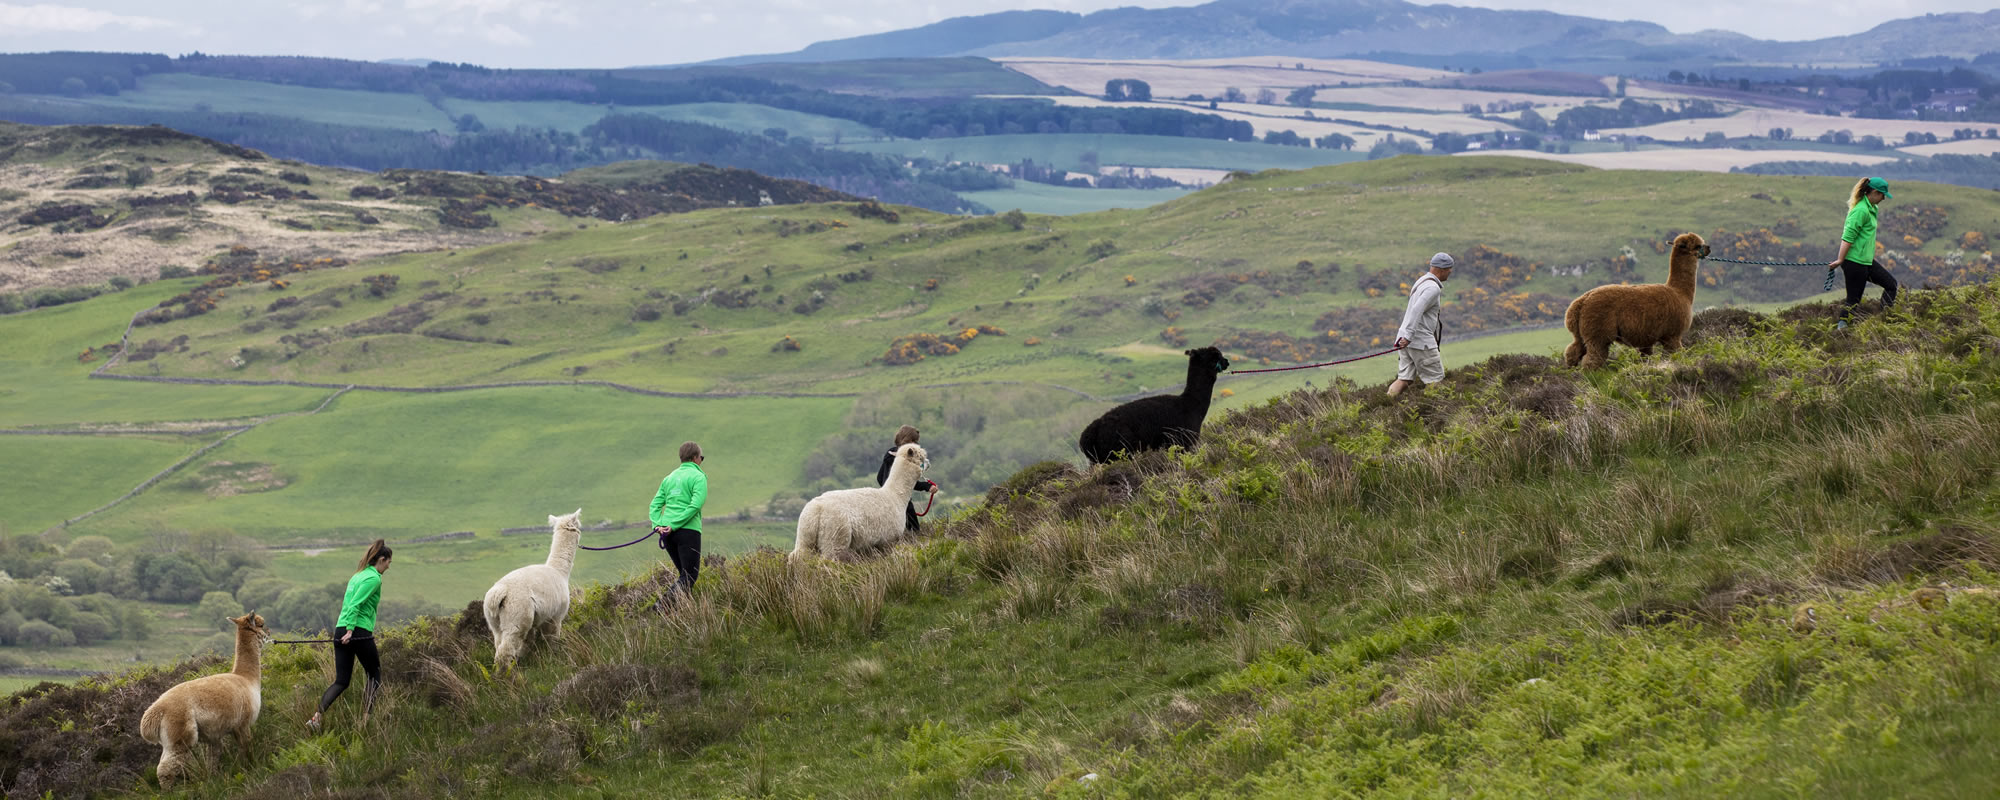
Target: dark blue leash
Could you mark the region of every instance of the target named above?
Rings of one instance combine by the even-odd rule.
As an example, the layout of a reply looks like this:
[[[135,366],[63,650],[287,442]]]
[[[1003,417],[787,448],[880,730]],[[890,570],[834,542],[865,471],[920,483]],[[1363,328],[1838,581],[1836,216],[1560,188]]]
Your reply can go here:
[[[592,547],[579,544],[580,549],[595,551],[606,551],[619,549],[637,544],[658,535],[660,536],[660,545],[663,550],[666,546],[664,533],[670,530],[656,526],[640,537],[631,541],[619,545],[604,547]]]

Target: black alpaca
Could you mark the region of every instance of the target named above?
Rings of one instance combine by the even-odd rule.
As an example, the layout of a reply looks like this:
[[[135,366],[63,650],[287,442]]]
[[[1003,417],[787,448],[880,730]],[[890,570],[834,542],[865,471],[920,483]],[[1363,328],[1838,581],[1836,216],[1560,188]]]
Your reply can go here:
[[[1187,382],[1182,394],[1145,397],[1116,407],[1092,422],[1083,430],[1079,445],[1091,463],[1107,463],[1120,450],[1130,454],[1145,450],[1163,449],[1177,444],[1188,448],[1198,442],[1201,428],[1211,401],[1211,394],[1218,374],[1228,369],[1230,361],[1215,346],[1184,351],[1189,359]]]

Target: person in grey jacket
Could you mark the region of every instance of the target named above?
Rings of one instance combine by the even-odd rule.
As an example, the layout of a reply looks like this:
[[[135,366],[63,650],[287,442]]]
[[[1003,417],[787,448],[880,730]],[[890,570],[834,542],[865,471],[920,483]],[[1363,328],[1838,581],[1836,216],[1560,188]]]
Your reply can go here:
[[[1450,255],[1440,251],[1430,259],[1428,271],[1412,285],[1405,314],[1397,333],[1398,361],[1397,379],[1388,388],[1389,397],[1398,396],[1412,380],[1420,380],[1427,385],[1442,381],[1444,374],[1440,350],[1442,331],[1440,302],[1443,282],[1448,280],[1455,263]]]

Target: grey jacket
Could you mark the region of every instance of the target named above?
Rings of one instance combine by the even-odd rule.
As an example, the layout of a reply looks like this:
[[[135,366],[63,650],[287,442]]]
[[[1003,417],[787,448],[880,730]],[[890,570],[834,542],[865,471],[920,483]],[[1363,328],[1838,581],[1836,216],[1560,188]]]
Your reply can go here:
[[[1419,350],[1430,350],[1439,349],[1442,334],[1441,311],[1441,282],[1427,272],[1412,286],[1405,315],[1397,332],[1397,338],[1409,340],[1408,348]]]

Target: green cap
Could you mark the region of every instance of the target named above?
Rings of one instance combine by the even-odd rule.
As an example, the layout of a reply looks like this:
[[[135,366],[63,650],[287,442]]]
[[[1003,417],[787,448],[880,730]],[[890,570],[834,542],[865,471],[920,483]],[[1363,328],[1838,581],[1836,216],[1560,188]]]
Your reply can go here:
[[[1867,185],[1870,190],[1883,192],[1886,199],[1890,199],[1894,196],[1888,192],[1888,183],[1883,178],[1877,177],[1872,177],[1867,180]]]

